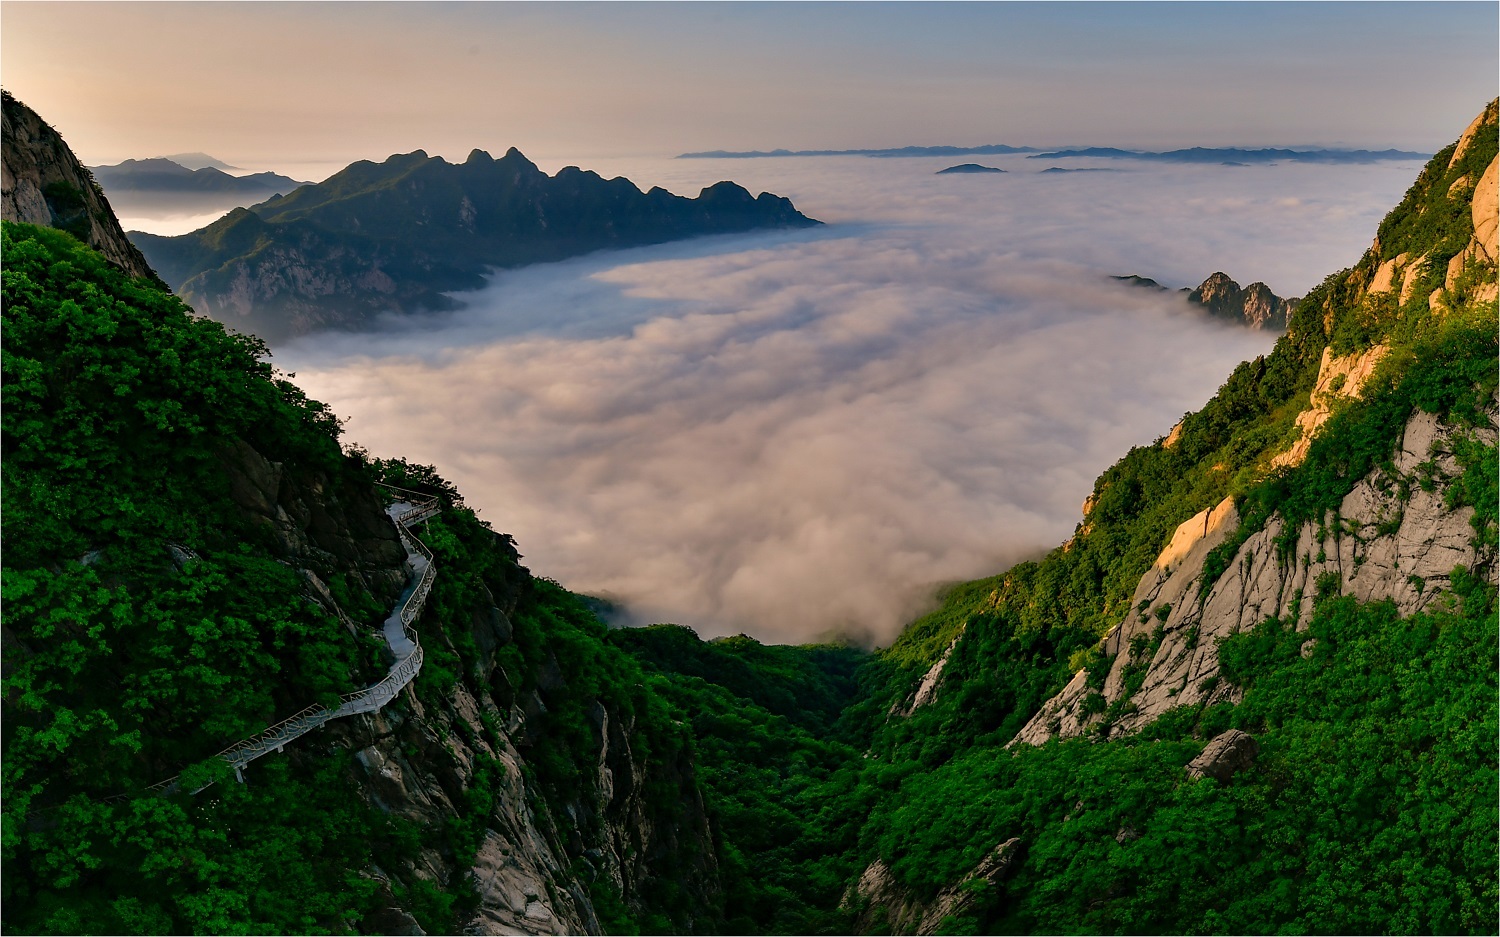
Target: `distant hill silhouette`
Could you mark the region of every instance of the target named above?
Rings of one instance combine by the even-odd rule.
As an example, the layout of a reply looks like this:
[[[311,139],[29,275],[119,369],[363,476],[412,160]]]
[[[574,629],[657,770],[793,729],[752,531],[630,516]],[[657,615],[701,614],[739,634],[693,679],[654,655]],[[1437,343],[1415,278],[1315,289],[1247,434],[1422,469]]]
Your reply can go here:
[[[188,194],[221,193],[252,196],[259,200],[278,194],[287,194],[305,183],[271,172],[235,176],[213,167],[190,169],[168,158],[153,158],[140,160],[127,160],[115,165],[90,167],[94,178],[111,195],[125,192]]]
[[[956,165],[939,171],[935,174],[1005,173],[1005,170],[993,167],[989,167],[971,163],[967,163]]]
[[[213,168],[226,171],[238,169],[239,167],[233,166],[202,152],[191,152],[189,153],[169,154],[161,158],[169,160],[189,169]]]

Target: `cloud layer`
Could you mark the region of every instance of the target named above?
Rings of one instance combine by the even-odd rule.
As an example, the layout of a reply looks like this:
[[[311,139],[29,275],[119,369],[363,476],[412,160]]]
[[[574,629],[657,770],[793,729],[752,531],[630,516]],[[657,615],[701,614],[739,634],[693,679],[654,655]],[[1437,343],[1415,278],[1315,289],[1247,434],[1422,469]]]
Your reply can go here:
[[[1065,539],[1096,474],[1130,448],[1161,436],[1184,411],[1201,405],[1238,361],[1268,351],[1274,337],[1209,322],[1168,298],[1109,282],[1106,274],[1135,272],[1193,284],[1216,268],[1296,292],[1356,257],[1398,174],[1296,167],[1093,174],[931,178],[932,161],[828,161],[779,169],[804,211],[841,223],[810,232],[707,239],[501,273],[459,313],[395,321],[377,334],[312,336],[277,353],[308,391],[350,417],[349,436],[377,453],[436,463],[497,528],[514,533],[534,572],[622,602],[636,621],[682,621],[709,635],[744,631],[770,641],[805,641],[839,631],[885,642],[930,600],[936,583],[990,574]],[[678,164],[636,167],[644,185],[685,171]],[[1284,251],[1280,239],[1315,231],[1312,248]]]

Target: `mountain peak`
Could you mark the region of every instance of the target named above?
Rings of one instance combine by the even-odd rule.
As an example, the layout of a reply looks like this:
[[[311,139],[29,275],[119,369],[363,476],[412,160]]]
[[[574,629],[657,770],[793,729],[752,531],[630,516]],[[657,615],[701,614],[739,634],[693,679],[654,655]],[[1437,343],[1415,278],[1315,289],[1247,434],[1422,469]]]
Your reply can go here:
[[[1201,306],[1212,316],[1242,323],[1253,329],[1265,329],[1280,330],[1286,327],[1287,318],[1296,301],[1277,297],[1264,282],[1257,282],[1243,288],[1227,274],[1217,270],[1188,295],[1189,302]]]

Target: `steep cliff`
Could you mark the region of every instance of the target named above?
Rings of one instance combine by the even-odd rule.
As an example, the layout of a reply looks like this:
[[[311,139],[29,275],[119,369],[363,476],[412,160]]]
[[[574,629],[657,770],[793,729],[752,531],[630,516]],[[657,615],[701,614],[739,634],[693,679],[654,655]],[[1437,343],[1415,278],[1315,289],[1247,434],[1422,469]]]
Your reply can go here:
[[[1316,598],[1326,593],[1351,595],[1362,602],[1390,600],[1406,616],[1452,599],[1454,568],[1492,585],[1498,583],[1494,548],[1474,529],[1474,506],[1455,504],[1462,492],[1453,485],[1475,465],[1460,464],[1458,453],[1493,452],[1496,442],[1494,411],[1474,426],[1454,426],[1427,412],[1414,413],[1405,424],[1398,448],[1345,495],[1332,515],[1292,526],[1277,514],[1241,542],[1231,556],[1205,568],[1210,555],[1236,533],[1242,522],[1231,498],[1185,522],[1138,586],[1131,603],[1137,611],[1108,633],[1102,643],[1103,654],[1112,661],[1102,687],[1089,687],[1087,670],[1080,670],[1058,696],[1048,701],[1017,736],[1015,741],[1038,745],[1050,738],[1076,736],[1098,726],[1108,734],[1136,732],[1173,708],[1238,699],[1243,690],[1221,680],[1217,650],[1220,639],[1249,630],[1269,618],[1289,621],[1306,630]]]
[[[1107,732],[1135,732],[1172,708],[1234,698],[1237,689],[1220,681],[1216,649],[1219,639],[1248,630],[1267,618],[1289,620],[1306,629],[1315,596],[1333,590],[1367,602],[1390,600],[1407,616],[1449,596],[1455,566],[1493,586],[1497,580],[1494,550],[1465,498],[1496,444],[1494,401],[1457,400],[1459,416],[1445,420],[1456,400],[1402,391],[1401,384],[1458,377],[1452,358],[1481,348],[1495,302],[1496,200],[1490,182],[1496,172],[1496,109],[1491,102],[1454,146],[1435,157],[1358,264],[1325,284],[1322,303],[1303,316],[1320,315],[1329,340],[1321,349],[1316,380],[1285,447],[1275,447],[1266,466],[1273,483],[1242,488],[1238,498],[1255,497],[1258,517],[1242,518],[1232,497],[1184,522],[1135,588],[1129,611],[1101,642],[1102,655],[1112,662],[1102,686],[1091,686],[1083,669],[1031,719],[1016,740],[1032,744],[1101,727]],[[1334,469],[1335,476],[1317,483],[1341,493],[1314,516],[1289,520],[1273,489],[1283,475],[1296,479]],[[1347,448],[1383,444],[1371,467],[1351,486],[1336,477],[1351,464]],[[1367,438],[1354,429],[1362,410],[1386,410],[1387,438]],[[1467,316],[1476,326],[1468,332],[1455,330]],[[1471,378],[1484,387],[1482,370]],[[1321,466],[1303,464],[1313,454]]]
[[[0,129],[0,219],[63,229],[97,250],[130,275],[156,280],[156,276],[140,251],[128,240],[102,191],[55,130],[28,107],[5,92],[0,94],[3,103],[3,125]]]

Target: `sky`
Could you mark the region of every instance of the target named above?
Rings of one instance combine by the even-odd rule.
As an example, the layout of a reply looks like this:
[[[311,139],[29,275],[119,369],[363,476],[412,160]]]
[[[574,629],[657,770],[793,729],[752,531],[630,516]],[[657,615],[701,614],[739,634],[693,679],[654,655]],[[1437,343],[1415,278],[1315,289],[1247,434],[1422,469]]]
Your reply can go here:
[[[513,144],[536,159],[666,154],[707,149],[886,147],[916,144],[1106,145],[1156,147],[1203,145],[1334,145],[1435,151],[1497,89],[1496,3],[1117,3],[641,4],[459,3],[4,3],[0,7],[0,82],[56,126],[88,165],[192,150],[207,152],[236,165],[319,178],[348,162],[418,149],[460,160],[473,146],[500,153]]]

